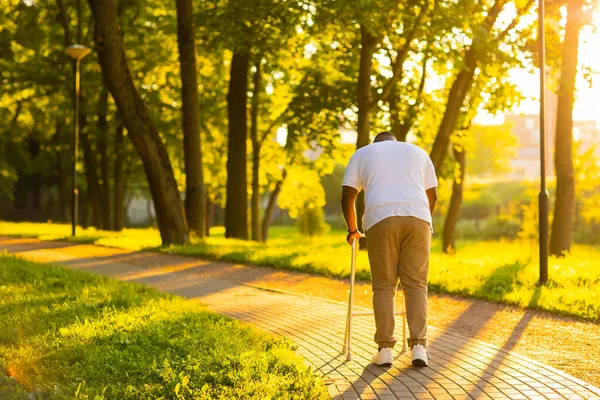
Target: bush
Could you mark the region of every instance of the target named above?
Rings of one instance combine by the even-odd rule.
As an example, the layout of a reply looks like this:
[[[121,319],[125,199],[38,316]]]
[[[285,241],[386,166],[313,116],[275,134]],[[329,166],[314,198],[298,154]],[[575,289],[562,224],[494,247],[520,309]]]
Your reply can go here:
[[[299,232],[304,235],[313,236],[319,236],[325,234],[330,230],[330,226],[325,222],[324,212],[322,208],[310,208],[300,211],[297,220],[297,225]]]
[[[576,224],[574,230],[573,234],[573,238],[576,243],[589,244],[595,245],[600,244],[600,223],[591,221],[589,222],[580,222]]]
[[[484,225],[484,229],[479,239],[486,240],[509,239],[515,239],[517,236],[521,229],[521,223],[520,219],[503,215],[493,219],[488,219]]]
[[[477,240],[487,240],[510,239],[515,239],[521,229],[521,222],[519,218],[514,217],[510,217],[506,215],[502,215],[498,217],[492,217],[480,220],[459,220],[457,227],[458,239]]]

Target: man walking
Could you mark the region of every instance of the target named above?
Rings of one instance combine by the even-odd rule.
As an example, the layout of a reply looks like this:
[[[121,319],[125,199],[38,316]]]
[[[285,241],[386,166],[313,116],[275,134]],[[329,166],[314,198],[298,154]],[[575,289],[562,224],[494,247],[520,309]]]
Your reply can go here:
[[[416,366],[428,366],[427,347],[427,283],[432,226],[432,215],[437,199],[437,179],[433,164],[425,151],[414,145],[397,141],[391,132],[379,133],[373,143],[356,151],[349,162],[342,183],[342,208],[348,231],[347,240],[349,244],[360,238],[355,208],[355,201],[360,190],[365,190],[365,211],[362,223],[367,235],[368,254],[372,278],[373,302],[376,330],[374,339],[378,346],[378,350],[371,360],[375,365],[392,365],[392,349],[397,341],[394,336],[395,320],[395,294],[399,279],[404,293],[407,320],[409,328],[408,346],[412,349],[412,363]]]

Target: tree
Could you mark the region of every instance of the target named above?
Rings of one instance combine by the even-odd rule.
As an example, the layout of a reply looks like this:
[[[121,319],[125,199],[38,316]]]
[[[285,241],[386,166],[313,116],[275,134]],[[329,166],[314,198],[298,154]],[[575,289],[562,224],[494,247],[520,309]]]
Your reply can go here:
[[[299,168],[312,169],[323,175],[332,170],[339,151],[347,151],[339,144],[339,125],[344,122],[340,117],[353,101],[350,95],[354,82],[345,72],[346,65],[335,57],[331,57],[331,47],[325,42],[322,46],[323,51],[318,51],[312,55],[304,67],[300,69],[301,79],[291,89],[292,98],[285,105],[285,109],[274,121],[275,125],[284,123],[287,133],[283,156],[279,156],[279,164],[269,184],[271,191],[262,222],[262,239],[266,241],[274,210],[283,187],[291,176],[290,172]],[[316,159],[310,160],[306,157],[307,152],[320,154]],[[338,66],[335,73],[328,67],[333,65]]]
[[[80,117],[81,125],[80,133],[82,147],[85,183],[79,182],[79,191],[85,194],[81,197],[82,209],[80,220],[84,226],[93,225],[99,229],[112,230],[120,230],[124,226],[125,214],[125,196],[128,178],[133,163],[129,162],[127,168],[123,165],[127,155],[132,153],[127,142],[123,141],[123,129],[111,129],[111,123],[116,122],[117,118],[110,118],[114,113],[109,91],[103,79],[97,79],[101,75],[99,66],[89,57],[83,65],[82,72],[86,72],[83,87],[88,89],[81,97]],[[63,48],[74,42],[91,46],[91,23],[87,23],[88,10],[83,7],[81,0],[75,2],[76,18],[70,18],[69,9],[63,0],[56,0],[56,8],[59,12],[57,20],[62,27],[64,44],[60,45],[58,52],[62,53]],[[55,136],[56,160],[61,177],[58,182],[61,204],[68,200],[68,189],[65,184],[69,175],[63,152],[59,148],[64,146],[64,129],[60,128]],[[89,105],[96,101],[96,124],[86,123],[92,118]],[[118,11],[122,14],[126,12],[127,7],[121,7]],[[113,162],[110,154],[117,154]],[[58,47],[58,42],[50,44]],[[69,208],[63,205],[64,211]],[[75,66],[70,61],[70,67]]]
[[[113,191],[111,186],[110,161],[108,151],[108,145],[109,125],[107,120],[109,105],[109,93],[108,89],[103,83],[101,92],[98,99],[97,120],[96,124],[98,131],[97,139],[98,145],[98,150],[100,154],[100,175],[102,198],[102,228],[106,230],[113,230],[113,216],[115,203],[112,201]]]
[[[349,40],[358,48],[358,74],[356,84],[356,99],[355,108],[357,115],[356,122],[357,138],[356,147],[358,149],[370,143],[371,115],[382,102],[387,102],[391,94],[397,95],[396,85],[402,78],[405,64],[411,52],[415,50],[414,42],[424,30],[425,25],[423,21],[429,13],[431,5],[429,1],[410,1],[405,3],[393,0],[373,0],[365,2],[357,2],[351,6],[346,3],[340,4],[325,2],[326,6],[332,9],[331,15],[337,20],[342,20],[341,29],[346,29],[352,25],[355,38]],[[389,43],[387,51],[390,55],[391,63],[391,76],[387,79],[379,79],[380,86],[375,92],[372,82],[374,56],[385,41]],[[362,230],[362,217],[364,213],[364,191],[357,197],[357,206],[358,228]],[[366,244],[365,240],[361,240],[360,244],[363,249]],[[342,34],[347,41],[348,34]],[[323,14],[328,15],[327,10]],[[356,32],[354,27],[359,28]]]
[[[443,229],[442,246],[444,253],[449,253],[451,254],[455,252],[456,230],[457,225],[460,215],[460,209],[462,204],[464,183],[466,172],[466,149],[464,145],[458,144],[453,144],[453,153],[456,164],[455,174],[453,182],[451,198]]]
[[[199,121],[199,106],[195,38],[192,0],[176,0],[178,27],[178,41],[182,86],[182,103],[184,146],[184,155],[186,179],[186,187],[185,210],[189,229],[201,238],[205,235],[205,226],[206,197],[204,191],[203,169],[200,126]]]
[[[247,179],[246,160],[247,118],[246,114],[248,82],[248,73],[250,57],[246,52],[235,52],[232,57],[229,90],[227,97],[228,103],[229,134],[228,141],[227,174],[227,195],[225,211],[225,236],[244,239],[248,239],[247,200]]]
[[[467,162],[469,165],[469,175],[474,176],[492,176],[508,172],[510,171],[510,161],[516,154],[516,149],[518,145],[518,139],[512,131],[512,127],[506,124],[500,126],[472,125],[469,131],[472,141],[472,147],[467,154]]]
[[[467,154],[472,155],[479,164],[491,164],[491,168],[502,169],[496,165],[501,164],[505,169],[511,150],[510,145],[503,145],[510,142],[510,132],[497,127],[472,127],[472,122],[477,113],[484,110],[492,114],[503,110],[520,99],[521,95],[512,83],[505,80],[508,69],[497,70],[493,64],[488,64],[480,73],[467,99],[469,106],[464,106],[457,122],[463,127],[451,137],[453,153],[455,162],[451,198],[443,229],[442,250],[446,253],[455,253],[456,234],[463,198],[464,185],[467,174]],[[491,134],[495,143],[492,147],[493,155],[478,154],[474,151],[481,148],[482,131]],[[498,76],[489,76],[487,69],[497,72]],[[486,160],[478,160],[477,156]],[[487,96],[487,103],[483,100]],[[485,95],[493,93],[490,97]]]
[[[450,141],[450,136],[454,130],[466,97],[473,85],[474,78],[478,68],[495,59],[496,53],[503,54],[498,49],[499,44],[504,42],[507,37],[515,28],[523,15],[527,13],[533,3],[532,0],[516,2],[517,11],[516,15],[505,28],[498,32],[494,29],[498,17],[508,2],[502,0],[496,0],[486,13],[481,25],[474,32],[473,41],[466,51],[457,75],[453,82],[448,95],[446,107],[430,155],[438,174],[440,174],[447,154]],[[474,19],[473,24],[478,24]]]
[[[403,92],[399,87],[401,82],[396,82],[388,99],[390,118],[390,130],[394,135],[398,141],[405,142],[409,132],[418,119],[420,111],[422,111],[425,101],[424,91],[427,75],[427,68],[430,58],[430,54],[427,45],[421,64],[421,74],[419,83],[415,91],[405,89]]]
[[[574,178],[572,146],[573,109],[578,60],[579,36],[580,31],[584,24],[583,0],[568,0],[567,5],[567,20],[562,55],[561,73],[558,96],[558,100],[555,147],[556,193],[556,197],[550,242],[550,254],[563,257],[570,249],[573,226],[573,218],[575,203],[575,182]]]
[[[130,142],[125,142],[124,128],[123,124],[119,122],[116,128],[115,143],[115,158],[113,166],[114,188],[114,192],[112,197],[114,214],[113,212],[112,230],[119,231],[124,228],[126,210],[125,206],[127,181],[131,172],[131,167],[125,167],[125,155],[130,152],[126,150]]]
[[[142,161],[154,203],[159,228],[163,244],[182,244],[188,241],[187,227],[177,186],[167,151],[151,119],[147,108],[133,82],[126,58],[119,22],[117,7],[114,0],[88,0],[95,22],[95,46],[104,77],[134,146]]]
[[[251,136],[253,160],[252,167],[252,184],[251,207],[251,238],[255,241],[261,241],[260,218],[260,184],[259,180],[260,164],[260,150],[261,144],[258,137],[258,122],[259,104],[261,92],[262,74],[261,67],[262,57],[258,56],[255,65],[255,70],[253,80],[253,92],[251,110]]]
[[[203,2],[201,26],[204,40],[212,44],[213,48],[226,49],[232,53],[230,71],[229,88],[227,96],[228,108],[228,123],[227,177],[225,216],[226,237],[248,238],[247,202],[248,198],[247,171],[247,147],[246,142],[248,134],[247,111],[250,65],[256,58],[262,57],[267,59],[290,37],[295,35],[301,16],[305,14],[305,4],[290,0],[286,0],[275,3],[263,0],[239,1],[212,1]]]

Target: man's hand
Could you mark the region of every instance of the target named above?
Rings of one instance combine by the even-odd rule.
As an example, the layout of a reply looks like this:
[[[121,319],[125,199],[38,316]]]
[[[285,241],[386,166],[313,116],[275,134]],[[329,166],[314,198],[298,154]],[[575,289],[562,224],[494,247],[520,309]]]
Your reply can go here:
[[[347,237],[347,241],[350,245],[352,244],[354,240],[358,240],[361,238],[362,234],[358,231],[352,233],[348,233]]]

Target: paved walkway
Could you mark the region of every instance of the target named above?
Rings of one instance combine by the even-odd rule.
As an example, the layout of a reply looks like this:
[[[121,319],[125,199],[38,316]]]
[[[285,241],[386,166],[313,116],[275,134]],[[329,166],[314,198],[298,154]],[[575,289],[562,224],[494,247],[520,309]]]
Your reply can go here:
[[[198,299],[212,310],[250,323],[265,330],[287,337],[298,345],[298,351],[317,372],[323,376],[333,397],[340,399],[532,399],[600,399],[600,389],[550,367],[518,355],[469,338],[430,327],[430,368],[415,368],[411,366],[409,354],[398,354],[391,368],[381,368],[368,364],[374,348],[371,337],[374,330],[372,317],[355,318],[353,361],[347,363],[340,353],[344,333],[345,305],[317,298],[263,290],[248,285],[260,272],[260,268],[244,268],[226,263],[203,261],[191,258],[158,254],[138,253],[92,246],[22,239],[0,238],[0,251],[17,254],[28,259],[45,262],[56,261],[71,267],[114,276],[122,280],[140,282],[174,294]]]

